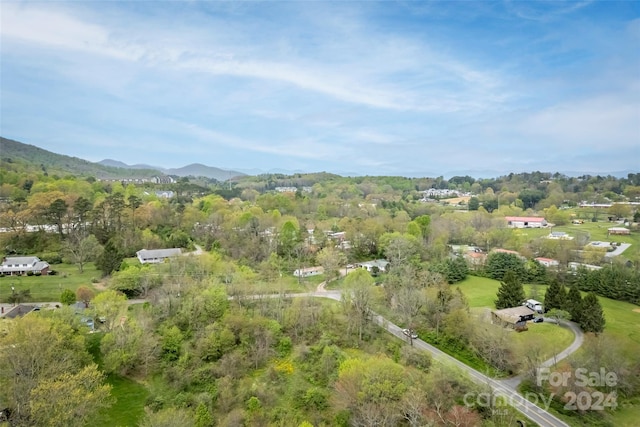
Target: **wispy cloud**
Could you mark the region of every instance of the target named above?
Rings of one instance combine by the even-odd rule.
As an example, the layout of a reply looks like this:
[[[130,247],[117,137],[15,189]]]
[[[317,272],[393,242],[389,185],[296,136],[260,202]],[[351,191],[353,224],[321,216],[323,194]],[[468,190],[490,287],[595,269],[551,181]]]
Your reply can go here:
[[[640,13],[626,3],[517,2],[465,4],[464,11],[459,3],[402,4],[387,2],[166,3],[84,2],[1,2],[0,28],[3,84],[0,88],[3,134],[54,150],[63,143],[93,148],[96,156],[113,157],[113,147],[127,147],[122,156],[155,156],[155,164],[205,162],[235,162],[233,166],[269,164],[273,167],[295,164],[322,170],[406,171],[472,168],[466,164],[483,163],[483,168],[525,165],[542,169],[551,162],[550,150],[568,159],[584,147],[594,153],[604,145],[624,151],[637,147],[640,133],[638,128]],[[153,159],[135,159],[130,163],[154,163]]]

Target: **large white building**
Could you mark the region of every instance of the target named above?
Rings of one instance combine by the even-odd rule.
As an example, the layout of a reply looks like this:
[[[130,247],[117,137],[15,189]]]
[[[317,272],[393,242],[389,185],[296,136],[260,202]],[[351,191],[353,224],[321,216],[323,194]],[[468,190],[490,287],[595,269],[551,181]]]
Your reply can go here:
[[[548,224],[544,218],[540,217],[513,217],[509,216],[505,217],[508,226],[512,228],[539,228],[546,227]]]
[[[168,249],[161,249],[151,250],[143,249],[137,252],[136,254],[141,264],[161,263],[165,261],[165,259],[182,255],[182,250],[179,248],[170,248]]]

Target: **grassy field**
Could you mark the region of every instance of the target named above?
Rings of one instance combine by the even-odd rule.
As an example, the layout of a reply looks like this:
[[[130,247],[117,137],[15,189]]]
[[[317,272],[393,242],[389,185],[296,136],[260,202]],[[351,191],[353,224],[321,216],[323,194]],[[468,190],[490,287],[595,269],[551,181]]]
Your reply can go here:
[[[604,335],[612,337],[615,342],[619,343],[624,353],[629,357],[635,359],[640,352],[640,307],[625,302],[599,297],[606,319]],[[470,276],[458,285],[468,298],[470,306],[477,309],[488,307],[492,309],[499,285],[498,281],[480,277]],[[536,336],[544,338],[543,343],[547,343],[545,354],[552,354],[565,347],[572,341],[573,335],[564,329],[551,324],[540,323],[542,324],[531,324],[527,333],[513,335],[515,339],[525,341]],[[617,426],[637,427],[640,416],[640,404],[619,408],[612,416],[612,422]],[[546,286],[539,286],[539,299],[543,300]],[[528,294],[532,287],[525,286],[525,290]]]
[[[588,233],[591,241],[600,241],[609,242],[613,241],[631,244],[631,247],[626,250],[621,256],[622,256],[628,259],[636,259],[640,253],[640,233],[635,233],[625,236],[616,235],[612,236],[608,236],[608,229],[612,227],[620,227],[620,224],[609,222],[597,222],[595,223],[586,221],[582,224],[571,224],[559,226],[553,228],[554,231],[562,231],[566,232],[570,235],[575,236],[577,232]]]
[[[101,413],[91,422],[91,426],[102,427],[136,426],[141,421],[144,415],[144,407],[149,393],[145,386],[129,379],[118,376],[108,376],[107,383],[113,386],[111,394],[116,401],[108,410]]]
[[[14,286],[16,292],[28,289],[31,294],[31,300],[35,302],[45,302],[58,301],[62,290],[66,289],[70,289],[75,292],[78,287],[85,286],[95,290],[93,282],[101,277],[101,272],[95,268],[94,263],[90,263],[85,266],[84,270],[81,274],[75,265],[63,264],[58,264],[52,265],[52,269],[58,272],[56,275],[38,276],[8,276],[4,277],[0,276],[0,301],[6,302],[12,292],[11,287]]]

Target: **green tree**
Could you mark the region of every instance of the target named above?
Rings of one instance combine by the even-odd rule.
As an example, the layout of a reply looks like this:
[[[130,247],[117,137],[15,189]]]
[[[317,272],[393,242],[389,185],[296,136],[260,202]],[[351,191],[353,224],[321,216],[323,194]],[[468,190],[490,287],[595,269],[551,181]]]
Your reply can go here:
[[[55,377],[44,378],[30,393],[30,402],[31,420],[34,426],[59,427],[79,427],[88,425],[89,421],[102,410],[110,407],[112,402],[110,385],[104,383],[104,377],[95,364],[91,364],[76,372],[65,372]]]
[[[580,319],[580,325],[584,332],[593,332],[598,334],[604,330],[605,323],[605,319],[602,307],[595,293],[588,293],[582,301],[582,309]]]
[[[196,408],[195,419],[195,427],[211,427],[215,424],[212,416],[209,410],[204,403],[200,403]]]
[[[459,256],[451,260],[450,258],[445,261],[445,270],[444,274],[449,284],[457,283],[463,280],[467,277],[469,270],[467,263],[463,257]]]
[[[46,214],[49,219],[57,226],[58,232],[61,237],[63,237],[64,229],[63,231],[64,217],[66,216],[68,209],[68,205],[64,200],[60,199],[56,199],[48,208]]]
[[[75,304],[76,300],[76,295],[73,291],[69,289],[64,289],[66,290],[63,290],[59,298],[61,303],[65,305],[70,305]]]
[[[102,272],[103,276],[108,276],[114,271],[118,270],[124,258],[124,255],[116,244],[110,239],[106,244],[103,251],[102,255],[97,259],[96,265]]]
[[[489,277],[496,280],[503,280],[504,277],[507,271],[512,271],[519,277],[524,277],[525,275],[524,262],[516,255],[511,253],[499,252],[493,252],[488,256],[485,268]]]
[[[11,409],[11,425],[33,425],[31,403],[33,396],[32,391],[47,382],[72,372],[77,372],[89,363],[91,358],[86,349],[83,336],[77,334],[67,322],[41,316],[26,316],[12,322],[6,333],[0,337],[0,387],[3,405]]]
[[[579,324],[581,321],[582,308],[583,308],[582,300],[582,296],[580,292],[576,283],[573,283],[570,287],[568,292],[564,306],[564,309],[569,312],[571,316],[571,320]]]
[[[427,215],[422,215],[415,218],[412,222],[419,226],[421,237],[425,243],[430,233],[431,216]]]
[[[180,329],[175,326],[171,326],[173,327],[166,328],[161,331],[162,341],[162,356],[165,360],[170,361],[176,361],[180,356],[182,350],[182,346],[184,339],[184,337]]]
[[[351,412],[351,425],[366,425],[387,426],[398,425],[403,417],[400,405],[409,388],[410,380],[403,367],[387,358],[381,357],[364,360],[355,358],[345,360],[340,366],[338,379],[335,385],[336,391],[339,397],[340,404]]]
[[[338,250],[334,246],[329,246],[322,249],[317,256],[317,260],[323,268],[326,279],[329,281],[339,278],[340,274],[340,268],[344,266],[347,262],[347,258],[343,252]]]
[[[344,290],[342,297],[345,310],[349,319],[349,328],[353,327],[357,328],[359,342],[362,338],[364,329],[369,317],[372,294],[372,287],[375,281],[365,269],[359,269],[347,275],[344,281]]]
[[[103,318],[106,329],[109,331],[113,330],[116,326],[120,325],[126,320],[128,305],[126,297],[124,295],[113,290],[108,290],[97,295],[93,300],[93,306],[96,314],[99,318]]]
[[[471,211],[476,211],[479,209],[480,203],[478,198],[474,196],[469,199],[468,208]]]
[[[559,309],[565,309],[566,299],[566,292],[564,286],[560,284],[559,280],[552,280],[545,294],[544,302],[544,306],[546,310]]]
[[[520,306],[526,297],[522,284],[518,279],[516,275],[513,271],[507,271],[502,282],[497,294],[497,299],[495,303],[497,309],[502,309],[512,307]]]

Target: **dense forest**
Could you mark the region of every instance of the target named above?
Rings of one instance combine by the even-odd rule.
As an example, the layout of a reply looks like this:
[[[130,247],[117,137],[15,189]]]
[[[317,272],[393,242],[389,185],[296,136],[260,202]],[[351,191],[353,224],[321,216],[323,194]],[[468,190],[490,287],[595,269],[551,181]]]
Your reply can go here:
[[[54,273],[69,264],[80,274],[91,265],[97,276],[71,292],[68,307],[43,311],[3,326],[0,359],[2,389],[0,402],[9,409],[11,425],[88,425],[93,416],[105,420],[113,404],[114,377],[143,384],[146,396],[135,422],[142,426],[200,426],[275,425],[279,426],[514,425],[517,412],[463,404],[463,396],[480,389],[452,367],[433,363],[429,355],[388,335],[371,320],[374,309],[478,369],[503,377],[516,374],[531,375],[542,354],[522,353],[504,329],[476,319],[467,296],[456,285],[470,276],[492,278],[519,292],[523,285],[555,289],[546,303],[556,316],[572,317],[590,334],[587,345],[597,347],[607,340],[605,323],[579,313],[603,311],[595,295],[640,305],[640,266],[639,231],[640,173],[621,178],[609,176],[568,177],[561,174],[534,172],[484,179],[462,176],[449,178],[343,177],[327,173],[245,176],[222,182],[200,177],[175,177],[175,183],[158,184],[105,180],[75,172],[52,171],[37,161],[2,157],[0,169],[0,243],[5,256],[34,255],[50,264]],[[616,344],[609,343],[612,358],[597,360],[616,372],[624,385],[617,392],[631,403],[639,391],[637,360],[617,359]],[[546,239],[551,230],[509,229],[504,216],[544,216],[555,231],[571,225],[572,240]],[[632,245],[616,258],[586,245],[618,223],[631,233],[615,240]],[[199,255],[179,257],[158,265],[140,264],[135,257],[140,249],[180,248]],[[323,282],[342,293],[342,299],[290,297],[285,294],[313,292]],[[71,306],[76,300],[85,303],[99,327],[92,335]],[[379,258],[389,262],[387,268],[369,271],[346,267]],[[322,266],[324,275],[316,278],[293,277],[294,270]],[[488,257],[481,265],[465,258],[463,246]],[[558,260],[557,268],[547,268],[534,259],[542,257]],[[29,294],[11,294],[12,302]],[[595,420],[606,425],[606,418],[596,416]],[[444,190],[426,196],[429,189]],[[128,299],[145,300],[130,305]]]

